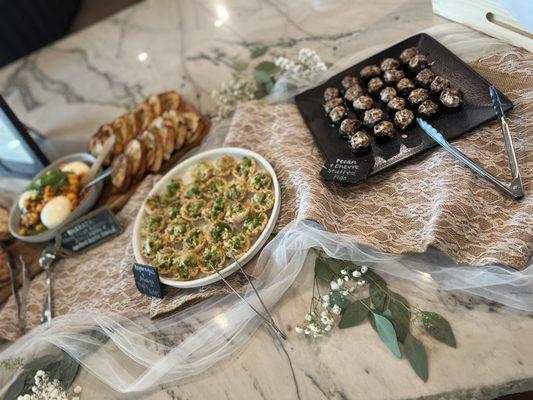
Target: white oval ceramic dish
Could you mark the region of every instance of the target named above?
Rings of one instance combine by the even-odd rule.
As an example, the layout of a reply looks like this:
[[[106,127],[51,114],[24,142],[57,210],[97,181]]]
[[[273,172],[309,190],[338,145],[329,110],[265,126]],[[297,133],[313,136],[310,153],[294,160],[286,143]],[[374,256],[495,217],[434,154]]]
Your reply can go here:
[[[21,213],[18,204],[18,198],[11,208],[9,218],[9,229],[11,234],[16,238],[25,242],[36,243],[45,242],[53,239],[58,231],[69,223],[84,215],[92,208],[99,198],[103,188],[104,182],[102,181],[93,185],[83,200],[72,212],[65,221],[55,228],[35,235],[27,236],[18,235],[19,227],[19,222]],[[91,154],[85,153],[77,153],[65,156],[53,162],[32,179],[31,184],[49,171],[57,170],[59,165],[63,163],[68,163],[74,161],[81,161],[86,163],[90,166],[95,162],[95,158]]]
[[[154,187],[150,192],[148,197],[152,196],[163,191],[166,186],[174,176],[182,178],[185,183],[192,181],[190,174],[191,167],[198,162],[206,160],[213,161],[222,156],[227,155],[233,156],[238,159],[248,156],[255,159],[258,165],[265,169],[272,177],[274,192],[275,202],[270,214],[269,220],[264,230],[246,253],[237,260],[243,265],[249,261],[262,247],[265,244],[272,232],[279,215],[281,199],[280,189],[278,180],[274,170],[268,161],[258,154],[252,151],[240,148],[220,148],[200,153],[177,165],[164,176]],[[185,281],[176,280],[164,277],[160,277],[161,282],[167,285],[180,288],[194,288],[204,286],[218,281],[222,278],[215,273],[197,279]],[[142,245],[142,239],[141,230],[142,220],[145,215],[144,206],[138,212],[135,222],[133,234],[133,246],[135,258],[138,263],[145,264],[150,264],[143,256],[141,251]],[[238,269],[238,265],[233,262],[220,271],[223,277],[230,275]]]

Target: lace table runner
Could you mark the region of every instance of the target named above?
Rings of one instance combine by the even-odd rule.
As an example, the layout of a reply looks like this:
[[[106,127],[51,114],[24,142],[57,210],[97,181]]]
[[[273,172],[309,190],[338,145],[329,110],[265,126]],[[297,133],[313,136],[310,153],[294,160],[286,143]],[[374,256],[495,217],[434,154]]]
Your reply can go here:
[[[121,235],[77,257],[61,261],[53,266],[53,304],[55,316],[76,313],[92,312],[115,313],[131,318],[148,314],[153,318],[160,317],[209,297],[230,292],[229,288],[222,282],[197,289],[180,289],[168,287],[164,299],[151,298],[140,293],[136,288],[131,268],[135,260],[131,240],[135,217],[146,196],[160,176],[148,176],[143,182],[124,208],[116,215],[124,231]],[[43,273],[32,280],[28,298],[27,315],[27,331],[39,325],[45,292],[45,278]],[[12,341],[20,336],[17,326],[16,309],[15,302],[12,295],[0,308],[0,339]],[[245,278],[240,274],[234,274],[227,278],[235,288],[244,286]],[[247,273],[253,270],[253,261],[246,266]]]
[[[527,52],[516,50],[505,54],[487,57],[473,64],[474,68],[491,81],[515,103],[515,110],[508,116],[523,177],[526,197],[518,202],[505,197],[488,184],[457,163],[442,150],[435,150],[400,167],[373,177],[363,184],[344,188],[321,181],[318,176],[323,160],[294,104],[243,103],[236,114],[225,145],[247,147],[264,155],[274,166],[282,187],[282,207],[276,231],[295,218],[309,218],[318,221],[329,231],[347,233],[356,241],[370,244],[381,250],[394,253],[422,252],[430,245],[436,246],[457,260],[475,265],[502,263],[520,269],[524,267],[533,247],[533,145],[531,136],[533,132],[533,73],[530,68],[533,56]],[[87,312],[116,313],[131,318],[147,314],[154,318],[170,314],[187,305],[215,295],[229,292],[222,282],[199,289],[184,290],[171,288],[164,299],[150,298],[137,291],[131,270],[134,259],[131,241],[134,219],[145,197],[159,176],[148,176],[117,217],[125,230],[120,236],[80,256],[56,263],[53,270],[54,315]],[[509,174],[499,124],[492,123],[478,129],[475,133],[456,142],[467,154],[499,176],[508,178]],[[39,325],[44,295],[44,273],[32,280],[28,301],[27,330]],[[21,335],[16,326],[15,302],[11,296],[0,308],[0,339],[15,340]],[[239,273],[229,277],[237,288],[244,283]],[[251,271],[254,265],[253,260],[246,268]]]
[[[442,149],[436,149],[398,167],[369,178],[366,182],[348,187],[322,181],[319,176],[323,158],[294,104],[273,104],[257,101],[242,104],[236,112],[225,145],[246,147],[261,154],[272,163],[282,186],[282,210],[279,223],[283,225],[296,218],[316,220],[331,232],[349,234],[355,241],[371,245],[379,250],[392,253],[423,252],[431,245],[445,252],[455,260],[477,266],[498,263],[521,269],[525,267],[533,248],[533,117],[533,54],[518,49],[506,53],[488,56],[473,63],[472,67],[503,91],[513,102],[515,107],[508,118],[524,183],[525,199],[515,201],[499,192],[490,184],[459,163]],[[453,143],[470,157],[503,179],[509,181],[510,173],[499,122],[491,122]]]

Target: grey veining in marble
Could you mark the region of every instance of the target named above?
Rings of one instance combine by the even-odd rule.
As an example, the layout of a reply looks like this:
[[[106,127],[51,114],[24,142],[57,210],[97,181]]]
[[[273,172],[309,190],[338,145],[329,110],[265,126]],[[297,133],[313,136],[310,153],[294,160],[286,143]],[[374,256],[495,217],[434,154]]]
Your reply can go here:
[[[429,0],[304,0],[200,0],[196,1],[148,0],[75,35],[67,38],[0,70],[0,92],[25,123],[37,128],[67,151],[83,148],[88,138],[101,123],[111,120],[150,94],[175,88],[207,114],[214,114],[210,92],[233,74],[233,59],[249,60],[251,50],[260,44],[270,46],[264,60],[279,55],[295,55],[300,46],[313,48],[327,61],[331,62],[371,46],[390,44],[445,20],[433,15]],[[315,342],[295,334],[294,327],[305,314],[311,294],[311,265],[274,310],[274,318],[284,324],[290,338],[282,345],[262,328],[239,353],[190,381],[146,395],[129,397],[143,399],[368,399],[372,400],[429,399],[489,399],[499,395],[533,388],[533,347],[529,344],[533,331],[533,318],[462,294],[423,290],[389,278],[390,285],[421,307],[442,313],[452,323],[458,342],[457,350],[424,338],[429,353],[430,377],[426,385],[418,379],[406,361],[394,358],[368,324],[341,331]],[[121,397],[104,388],[83,370],[78,380],[84,387],[82,398],[112,399]]]

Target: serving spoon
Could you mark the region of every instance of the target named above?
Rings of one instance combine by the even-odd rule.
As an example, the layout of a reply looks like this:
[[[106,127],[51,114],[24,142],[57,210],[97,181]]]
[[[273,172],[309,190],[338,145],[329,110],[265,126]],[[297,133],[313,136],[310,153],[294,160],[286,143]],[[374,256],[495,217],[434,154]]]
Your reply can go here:
[[[82,186],[86,186],[96,175],[98,171],[109,154],[113,147],[115,142],[115,136],[113,135],[106,140],[102,147],[101,151],[98,155],[95,161],[92,165],[88,173],[84,175],[80,182]]]
[[[113,172],[114,168],[115,167],[109,167],[100,174],[96,176],[91,180],[86,183],[81,189],[80,192],[82,192],[89,188],[95,184],[108,177]]]

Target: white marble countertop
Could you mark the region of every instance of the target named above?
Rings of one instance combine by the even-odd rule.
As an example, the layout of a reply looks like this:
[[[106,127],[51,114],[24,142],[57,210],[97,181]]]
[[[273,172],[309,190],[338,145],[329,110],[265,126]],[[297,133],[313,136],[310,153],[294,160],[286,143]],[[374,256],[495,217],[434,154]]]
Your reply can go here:
[[[233,58],[248,60],[252,49],[259,45],[269,45],[268,59],[283,54],[294,55],[300,47],[312,47],[327,61],[331,62],[370,46],[390,44],[426,28],[446,21],[432,14],[429,0],[376,0],[369,2],[358,0],[259,0],[195,1],[149,0],[44,49],[0,70],[0,92],[23,121],[61,144],[62,152],[82,149],[88,138],[100,124],[112,119],[152,93],[175,88],[207,114],[215,113],[209,93],[223,81],[231,77]],[[443,314],[452,323],[459,346],[454,350],[433,341],[426,341],[429,356],[430,378],[425,384],[418,379],[405,360],[395,359],[368,325],[337,332],[329,337],[313,342],[294,333],[294,327],[305,314],[311,291],[311,268],[307,268],[296,285],[284,297],[273,312],[288,332],[289,340],[282,346],[263,329],[237,354],[191,381],[147,395],[130,396],[141,399],[380,399],[490,399],[502,394],[533,389],[533,347],[529,342],[533,332],[532,317],[462,294],[423,290],[389,279],[411,302]],[[83,398],[121,398],[103,387],[84,371],[77,380],[84,386]],[[217,23],[218,6],[225,6],[229,18]]]

